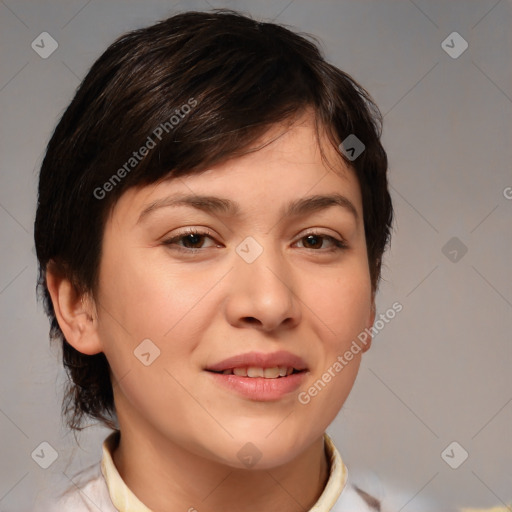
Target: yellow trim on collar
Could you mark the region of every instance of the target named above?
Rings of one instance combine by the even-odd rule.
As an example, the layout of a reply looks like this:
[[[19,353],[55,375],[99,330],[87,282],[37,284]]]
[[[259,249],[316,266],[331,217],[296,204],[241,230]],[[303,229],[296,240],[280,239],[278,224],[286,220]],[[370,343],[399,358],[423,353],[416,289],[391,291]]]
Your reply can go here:
[[[328,434],[324,432],[324,444],[330,466],[330,471],[327,483],[321,495],[309,512],[328,512],[332,509],[346,485],[348,471],[341,457],[332,440]]]
[[[122,479],[112,459],[112,453],[119,443],[120,431],[115,431],[104,440],[102,449],[103,453],[101,464],[101,470],[106,482],[112,504],[120,511],[125,512],[151,512],[151,510],[142,503],[128,487]]]

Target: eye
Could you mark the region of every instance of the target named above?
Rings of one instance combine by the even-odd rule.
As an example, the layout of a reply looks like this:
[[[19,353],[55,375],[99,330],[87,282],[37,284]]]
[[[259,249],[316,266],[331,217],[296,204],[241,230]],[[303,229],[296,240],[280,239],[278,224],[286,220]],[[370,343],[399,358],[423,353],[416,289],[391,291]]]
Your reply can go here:
[[[206,231],[202,231],[195,228],[190,228],[185,231],[169,239],[163,241],[163,243],[168,246],[174,246],[175,249],[190,252],[204,248],[203,244],[205,239],[214,240],[212,233]],[[183,245],[179,244],[182,242],[183,240]],[[211,247],[216,245],[212,245]]]
[[[328,252],[332,251],[341,250],[348,248],[347,244],[343,241],[329,235],[317,232],[310,232],[305,235],[299,239],[299,242],[306,241],[304,248],[308,249],[312,249],[316,251],[323,248],[324,250],[323,252]],[[328,241],[331,245],[331,247],[326,249],[322,246],[324,241]]]
[[[169,239],[163,241],[163,244],[177,250],[184,252],[195,252],[200,250],[219,246],[216,244],[212,244],[208,246],[204,247],[204,241],[208,239],[215,241],[212,233],[208,231],[204,231],[196,228],[189,228]],[[317,252],[330,252],[347,249],[348,245],[345,242],[325,233],[313,232],[309,232],[301,237],[296,243],[302,243],[304,249],[310,249]],[[329,243],[329,247],[325,248],[325,243]]]

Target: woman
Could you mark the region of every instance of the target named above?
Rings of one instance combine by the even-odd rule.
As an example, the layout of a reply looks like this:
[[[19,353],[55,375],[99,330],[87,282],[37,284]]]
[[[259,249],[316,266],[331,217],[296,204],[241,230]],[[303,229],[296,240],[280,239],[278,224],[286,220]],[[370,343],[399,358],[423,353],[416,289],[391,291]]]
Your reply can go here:
[[[348,75],[325,61],[313,42],[279,25],[258,22],[230,10],[211,13],[187,12],[127,34],[112,44],[91,68],[53,134],[41,169],[35,235],[42,291],[54,338],[60,341],[70,381],[65,403],[70,428],[79,429],[84,417],[96,418],[115,431],[104,441],[102,461],[76,475],[64,496],[52,498],[56,510],[151,511],[354,511],[380,510],[378,501],[353,483],[340,455],[325,430],[339,412],[355,381],[362,354],[370,348],[382,256],[390,237],[392,206],[387,186],[387,156],[380,142],[381,115],[367,92]]]

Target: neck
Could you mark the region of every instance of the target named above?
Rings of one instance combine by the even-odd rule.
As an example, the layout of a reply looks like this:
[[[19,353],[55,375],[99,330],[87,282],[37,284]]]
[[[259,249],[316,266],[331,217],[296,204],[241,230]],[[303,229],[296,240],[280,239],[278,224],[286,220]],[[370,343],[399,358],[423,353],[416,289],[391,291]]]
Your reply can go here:
[[[147,430],[147,424],[133,425],[133,419],[125,424],[119,416],[120,429],[122,433],[118,447],[113,451],[113,461],[122,479],[139,500],[154,512],[164,512],[175,510],[203,512],[221,510],[236,510],[240,512],[305,512],[313,506],[323,492],[329,476],[329,467],[325,453],[323,436],[317,439],[300,455],[283,465],[269,469],[238,469],[197,455],[164,437]]]

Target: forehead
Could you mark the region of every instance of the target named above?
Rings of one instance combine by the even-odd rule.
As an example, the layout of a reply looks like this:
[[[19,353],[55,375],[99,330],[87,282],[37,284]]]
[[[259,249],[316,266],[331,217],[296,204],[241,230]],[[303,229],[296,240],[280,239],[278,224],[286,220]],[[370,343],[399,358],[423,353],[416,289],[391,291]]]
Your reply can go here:
[[[355,217],[363,217],[359,185],[354,170],[347,166],[337,151],[329,141],[323,129],[316,135],[313,116],[308,112],[293,121],[273,126],[241,156],[235,157],[209,168],[177,177],[171,175],[155,184],[129,189],[121,197],[115,207],[114,216],[120,216],[135,223],[158,205],[178,197],[205,196],[223,198],[229,198],[229,204],[219,204],[217,210],[225,209],[238,216],[274,211],[280,214],[293,212],[292,202],[301,197],[328,194],[346,198],[348,208],[353,205]]]

